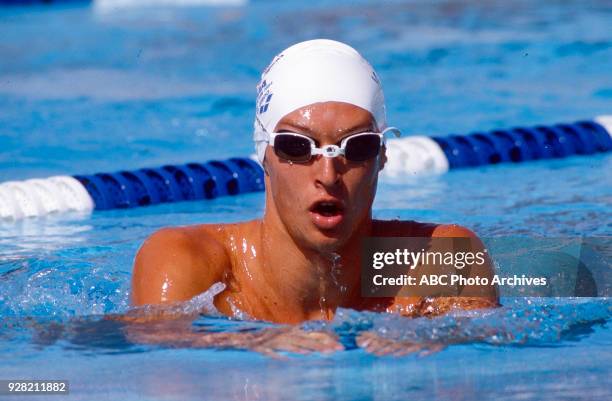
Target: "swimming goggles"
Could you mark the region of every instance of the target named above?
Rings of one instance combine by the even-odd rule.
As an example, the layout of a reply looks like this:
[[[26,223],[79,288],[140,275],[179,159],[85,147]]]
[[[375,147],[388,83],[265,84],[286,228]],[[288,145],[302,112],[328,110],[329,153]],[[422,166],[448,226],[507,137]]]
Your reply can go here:
[[[338,145],[326,145],[322,147],[317,147],[315,140],[305,135],[291,132],[268,133],[268,142],[274,149],[276,155],[280,158],[288,161],[302,163],[310,161],[313,156],[320,155],[330,158],[344,156],[348,161],[355,162],[363,162],[375,157],[379,154],[381,148],[385,143],[385,135],[392,133],[398,138],[400,134],[398,129],[394,127],[389,127],[380,133],[372,132],[367,132],[359,133],[345,137]]]

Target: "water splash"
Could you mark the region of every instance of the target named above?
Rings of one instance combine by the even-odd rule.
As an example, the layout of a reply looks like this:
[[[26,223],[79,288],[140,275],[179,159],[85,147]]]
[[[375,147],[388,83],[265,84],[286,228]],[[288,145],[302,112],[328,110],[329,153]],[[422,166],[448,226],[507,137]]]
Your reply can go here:
[[[612,302],[608,299],[594,299],[509,298],[501,300],[504,306],[495,309],[475,310],[470,311],[458,310],[442,316],[435,317],[407,318],[393,314],[383,314],[372,312],[358,312],[347,309],[339,309],[333,321],[328,323],[319,324],[320,328],[332,329],[351,347],[355,346],[354,337],[364,330],[369,330],[386,339],[421,343],[436,343],[446,345],[461,343],[483,343],[497,345],[523,345],[532,346],[558,344],[564,340],[576,340],[589,331],[588,328],[596,324],[602,324],[612,318]]]
[[[135,319],[140,318],[147,320],[151,320],[165,316],[172,317],[188,316],[202,314],[210,316],[222,316],[214,304],[214,298],[226,288],[225,284],[221,282],[215,282],[209,289],[187,301],[164,305],[146,305],[134,308],[129,311],[124,315]]]
[[[62,257],[51,254],[35,258],[16,257],[3,259],[0,268],[0,317],[51,316],[61,319],[75,316],[114,313],[127,309],[129,300],[129,273],[115,269],[108,268],[109,264],[104,258],[98,257],[90,261],[81,261],[70,255]]]
[[[359,348],[356,341],[362,333],[373,333],[393,344],[409,347],[415,344],[447,346],[458,344],[486,344],[495,346],[548,347],[564,347],[569,342],[579,342],[592,333],[595,326],[604,324],[612,318],[612,302],[608,299],[504,299],[505,306],[495,309],[452,312],[446,315],[432,318],[407,318],[392,314],[339,309],[332,321],[309,321],[299,326],[306,331],[322,331],[338,335],[346,351]],[[260,330],[277,328],[281,331],[287,326],[251,320],[237,320],[246,315],[237,310],[233,319],[221,316],[213,305],[214,296],[225,289],[224,283],[216,283],[206,292],[184,303],[163,307],[148,306],[136,309],[118,319],[101,316],[81,316],[62,323],[41,317],[34,319],[6,319],[6,328],[0,335],[0,350],[14,352],[11,344],[30,343],[38,347],[56,344],[88,352],[119,353],[147,351],[150,347],[134,341],[125,335],[126,325],[134,324],[141,325],[147,334],[157,330],[173,334],[182,320],[147,320],[140,317],[158,318],[160,313],[199,315],[191,324],[191,332],[196,333],[244,333],[249,335]],[[173,341],[156,345],[163,347],[193,347],[190,343],[174,336]],[[215,342],[205,345],[210,348],[215,348]],[[226,344],[218,348],[229,348]]]

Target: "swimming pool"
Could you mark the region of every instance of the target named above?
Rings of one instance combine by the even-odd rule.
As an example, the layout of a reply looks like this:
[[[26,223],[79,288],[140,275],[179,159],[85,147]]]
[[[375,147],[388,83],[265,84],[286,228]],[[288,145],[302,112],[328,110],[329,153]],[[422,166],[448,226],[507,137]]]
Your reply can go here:
[[[277,51],[294,42],[320,36],[346,41],[360,50],[377,69],[385,87],[389,121],[407,132],[434,135],[513,126],[570,121],[612,112],[612,11],[606,2],[434,2],[311,1],[307,6],[291,1],[279,3],[262,1],[230,6],[98,9],[86,5],[1,8],[0,18],[0,181],[64,174],[83,174],[252,154],[251,130],[257,74]],[[495,311],[459,314],[426,321],[344,311],[329,325],[347,341],[359,330],[372,329],[390,337],[422,340],[490,333],[485,339],[452,346],[426,357],[375,357],[355,348],[326,357],[316,355],[277,361],[251,352],[147,346],[129,343],[120,326],[102,322],[99,315],[126,311],[132,259],[141,241],[155,229],[168,225],[238,221],[260,216],[264,207],[261,193],[211,200],[96,213],[90,216],[69,215],[0,223],[0,379],[69,379],[72,399],[386,399],[581,399],[609,399],[612,334],[608,326],[612,309],[609,299],[502,299],[504,307]],[[611,155],[601,154],[590,157],[542,161],[521,165],[503,165],[453,172],[444,176],[382,182],[374,206],[375,217],[458,223],[472,228],[481,236],[609,237],[611,230]],[[201,317],[194,326],[223,330],[249,329],[225,319]]]

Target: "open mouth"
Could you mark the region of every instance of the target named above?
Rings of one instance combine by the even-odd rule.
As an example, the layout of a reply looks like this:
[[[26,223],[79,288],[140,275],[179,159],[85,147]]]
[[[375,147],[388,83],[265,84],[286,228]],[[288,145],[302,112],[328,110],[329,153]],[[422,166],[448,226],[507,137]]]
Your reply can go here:
[[[309,210],[311,214],[313,223],[321,230],[331,230],[337,228],[343,220],[344,216],[344,206],[341,201],[331,200],[317,201]]]
[[[341,203],[337,201],[321,201],[316,203],[311,207],[310,211],[323,216],[328,217],[335,216],[343,213],[343,207]]]

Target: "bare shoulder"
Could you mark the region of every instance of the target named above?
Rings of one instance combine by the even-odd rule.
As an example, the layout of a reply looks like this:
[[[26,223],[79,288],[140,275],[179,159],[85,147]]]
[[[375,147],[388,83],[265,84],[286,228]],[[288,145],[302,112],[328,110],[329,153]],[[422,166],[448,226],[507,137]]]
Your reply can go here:
[[[454,224],[438,224],[434,229],[432,233],[432,237],[462,238],[478,238],[476,234],[471,230],[467,228],[460,225]]]
[[[438,224],[433,223],[426,223],[409,220],[373,220],[373,236],[388,237],[430,237]]]
[[[474,309],[489,308],[499,306],[499,296],[497,286],[464,285],[459,297],[441,297],[425,300],[423,307],[425,314],[434,313],[445,313],[452,309]],[[460,238],[469,238],[473,252],[484,252],[485,258],[485,263],[478,269],[464,269],[463,274],[466,278],[485,277],[490,284],[494,274],[494,267],[480,238],[471,230],[465,227],[454,224],[438,225],[434,231],[431,237]]]
[[[131,301],[133,305],[166,303],[187,300],[209,288],[212,284],[222,279],[224,271],[229,267],[230,262],[219,225],[200,225],[186,227],[166,228],[159,230],[146,239],[136,255],[132,279]]]
[[[458,237],[477,238],[476,234],[468,228],[455,224],[443,224],[420,222],[409,220],[391,220],[387,221],[379,220],[375,220],[373,234],[375,236],[389,237],[393,236],[414,237]]]
[[[460,225],[454,224],[441,224],[437,225],[432,233],[432,238],[468,238],[473,251],[486,251],[482,240],[478,236],[477,234],[470,229]]]

